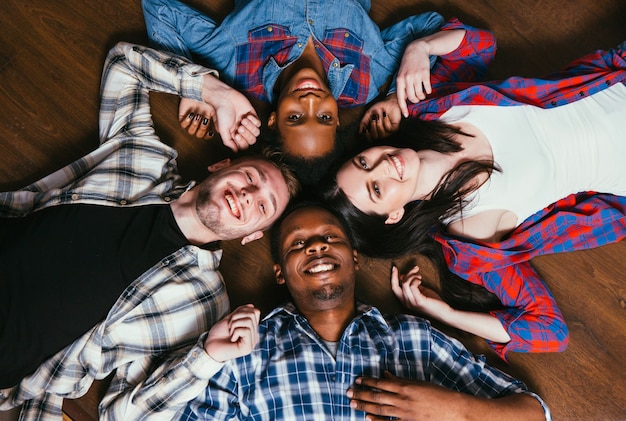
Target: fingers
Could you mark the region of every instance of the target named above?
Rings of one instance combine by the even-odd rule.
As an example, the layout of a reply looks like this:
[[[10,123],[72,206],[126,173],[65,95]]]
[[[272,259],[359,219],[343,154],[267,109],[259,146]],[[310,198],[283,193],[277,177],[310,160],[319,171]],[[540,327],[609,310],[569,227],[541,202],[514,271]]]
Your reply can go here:
[[[377,378],[358,378],[357,383],[362,387],[356,388],[352,388],[347,391],[347,395],[350,399],[350,404],[352,408],[360,410],[375,416],[390,417],[398,417],[402,412],[399,408],[403,405],[402,398],[394,391],[398,390],[397,385],[393,382]],[[370,419],[378,419],[371,416]]]
[[[210,117],[206,117],[202,115],[191,112],[180,122],[180,125],[183,130],[186,130],[189,135],[194,136],[200,139],[204,138],[208,140],[214,137],[215,131],[213,119]]]

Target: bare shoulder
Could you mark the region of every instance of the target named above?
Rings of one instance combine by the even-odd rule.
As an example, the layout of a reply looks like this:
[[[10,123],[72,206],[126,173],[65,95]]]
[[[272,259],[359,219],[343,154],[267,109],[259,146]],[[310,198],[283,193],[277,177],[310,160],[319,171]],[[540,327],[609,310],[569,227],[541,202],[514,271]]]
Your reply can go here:
[[[448,232],[454,235],[482,241],[497,242],[505,235],[512,231],[517,226],[517,216],[511,211],[500,209],[495,209],[481,212],[471,216],[466,217],[450,223],[447,227]]]

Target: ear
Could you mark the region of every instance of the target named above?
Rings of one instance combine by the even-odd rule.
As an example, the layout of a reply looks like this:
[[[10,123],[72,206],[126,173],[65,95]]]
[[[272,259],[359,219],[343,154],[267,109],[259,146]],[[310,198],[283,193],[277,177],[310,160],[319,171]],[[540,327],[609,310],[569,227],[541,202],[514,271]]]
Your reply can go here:
[[[263,232],[261,231],[256,231],[244,237],[241,241],[241,245],[244,245],[251,242],[259,239],[263,237]]]
[[[385,224],[394,224],[399,222],[402,218],[404,214],[404,209],[403,207],[390,212],[389,217],[385,220]]]
[[[280,285],[285,283],[284,277],[282,275],[282,269],[280,265],[278,264],[274,264],[273,267],[276,280],[276,283]]]
[[[269,115],[267,124],[269,129],[274,130],[275,130],[276,126],[276,113],[277,112],[273,111]]]
[[[218,162],[208,166],[208,171],[213,173],[218,171],[223,168],[228,167],[231,163],[231,162],[230,158],[226,158]]]

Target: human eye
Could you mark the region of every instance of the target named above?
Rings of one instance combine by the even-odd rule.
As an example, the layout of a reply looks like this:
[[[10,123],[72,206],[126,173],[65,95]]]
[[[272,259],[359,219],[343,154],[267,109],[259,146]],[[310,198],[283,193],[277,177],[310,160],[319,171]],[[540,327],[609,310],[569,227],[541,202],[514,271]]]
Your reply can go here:
[[[361,167],[365,170],[369,170],[369,167],[364,157],[363,156],[359,156],[358,158],[358,162]]]
[[[321,121],[328,122],[332,120],[332,116],[329,114],[320,114],[318,117]]]
[[[265,205],[262,202],[260,205],[260,209],[263,215],[266,215],[267,213]]]
[[[287,117],[287,119],[291,122],[295,122],[299,120],[301,118],[302,114],[295,113],[293,114],[289,114]]]
[[[374,182],[372,185],[372,188],[375,194],[380,197],[381,196],[380,185],[379,187],[378,183]]]
[[[246,177],[249,184],[253,184],[253,180],[252,176],[250,172],[246,171],[245,174]]]

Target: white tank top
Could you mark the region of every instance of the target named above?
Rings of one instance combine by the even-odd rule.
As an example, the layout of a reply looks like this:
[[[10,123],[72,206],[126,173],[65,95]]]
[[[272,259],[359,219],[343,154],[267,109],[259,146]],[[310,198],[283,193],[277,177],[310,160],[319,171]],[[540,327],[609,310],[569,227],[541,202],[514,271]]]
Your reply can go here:
[[[488,181],[469,197],[470,202],[463,212],[464,218],[487,210],[503,209],[514,212],[518,216],[517,225],[533,214],[550,204],[573,193],[590,190],[626,196],[626,87],[620,83],[591,96],[566,105],[550,109],[543,109],[532,105],[510,106],[472,105],[451,107],[440,119],[448,123],[466,122],[476,127],[485,135],[491,146],[495,162],[503,172],[493,172]]]

